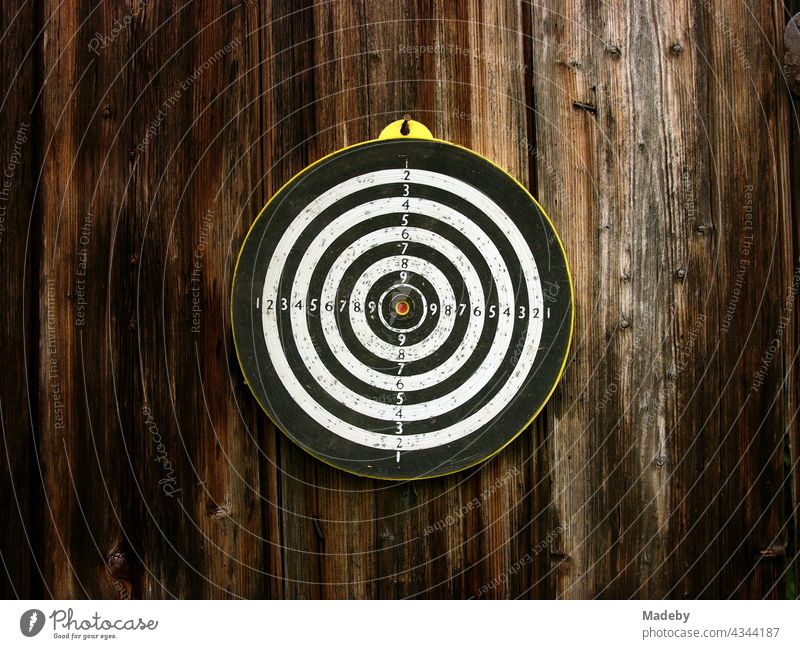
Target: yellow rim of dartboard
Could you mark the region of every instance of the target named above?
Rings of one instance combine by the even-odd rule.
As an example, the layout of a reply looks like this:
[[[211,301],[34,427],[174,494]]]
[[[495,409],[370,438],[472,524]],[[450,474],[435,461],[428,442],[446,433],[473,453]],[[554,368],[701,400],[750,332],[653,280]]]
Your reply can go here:
[[[310,455],[327,465],[350,474],[362,477],[397,482],[428,479],[450,475],[475,467],[498,454],[520,436],[535,420],[551,398],[563,375],[571,347],[574,330],[575,313],[573,280],[565,249],[557,230],[543,207],[521,182],[493,161],[466,147],[434,137],[429,129],[418,121],[402,119],[393,122],[383,129],[378,138],[361,142],[344,147],[326,155],[299,171],[286,182],[271,196],[249,228],[243,242],[247,240],[256,224],[273,201],[300,176],[329,158],[347,150],[377,141],[392,139],[421,139],[434,141],[466,151],[484,160],[513,180],[538,207],[554,234],[563,255],[569,284],[571,310],[568,339],[561,366],[550,390],[541,404],[525,425],[502,445],[484,457],[458,469],[435,474],[412,477],[398,477],[376,476],[351,470],[334,464],[294,440],[292,436],[277,423],[276,418],[262,402],[250,385],[242,363],[235,335],[233,337],[238,362],[246,383],[257,402],[276,428],[286,437]],[[231,298],[242,253],[240,248],[231,284]],[[233,334],[234,323],[233,310],[233,299],[231,299],[231,325]]]

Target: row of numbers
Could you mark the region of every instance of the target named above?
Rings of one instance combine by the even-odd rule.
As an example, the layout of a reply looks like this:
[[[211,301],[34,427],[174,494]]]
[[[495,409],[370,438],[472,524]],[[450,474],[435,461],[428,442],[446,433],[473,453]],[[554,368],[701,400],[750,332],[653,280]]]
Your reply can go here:
[[[367,303],[353,302],[341,298],[337,304],[331,301],[326,302],[322,308],[328,312],[338,311],[343,312],[349,308],[356,313],[364,311],[375,314],[377,307],[375,300]],[[281,311],[287,311],[291,308],[299,310],[307,309],[312,313],[320,311],[320,303],[318,299],[314,298],[307,302],[300,300],[291,303],[289,299],[284,297],[280,299],[277,308]],[[462,316],[467,313],[468,305],[464,303],[443,305],[442,312],[447,316],[453,315]],[[493,319],[497,317],[499,312],[502,316],[508,317],[512,316],[512,309],[509,305],[500,310],[498,305],[491,304],[486,311],[488,318]],[[525,319],[529,316],[533,318],[540,318],[540,309],[535,307],[529,311],[525,305],[519,305],[516,309],[516,318]],[[430,303],[426,308],[429,313],[436,316],[440,306],[436,303]],[[477,305],[471,311],[472,316],[479,317],[484,314],[481,305]],[[267,299],[265,305],[268,312],[276,309],[275,299]]]
[[[406,255],[408,244],[404,242],[409,239],[409,233],[407,229],[410,204],[408,198],[410,194],[410,186],[406,182],[403,186],[402,196],[406,198],[403,204],[404,213],[401,218],[401,224],[404,228],[401,232],[402,243],[400,281],[404,284],[408,278],[408,259]],[[400,462],[401,455],[400,450],[403,446],[403,438],[402,405],[404,395],[403,391],[404,385],[401,378],[396,382],[398,407],[395,413],[396,455],[396,463]],[[398,350],[398,376],[402,373],[405,363],[405,352],[402,348]],[[410,171],[408,167],[408,159],[406,156],[403,173],[405,182],[410,180]],[[399,346],[404,345],[406,338],[404,334],[398,334]],[[429,307],[432,314],[436,314],[437,304],[432,302]],[[448,313],[446,309],[452,309],[452,305],[444,305],[445,315],[450,315],[452,311]]]

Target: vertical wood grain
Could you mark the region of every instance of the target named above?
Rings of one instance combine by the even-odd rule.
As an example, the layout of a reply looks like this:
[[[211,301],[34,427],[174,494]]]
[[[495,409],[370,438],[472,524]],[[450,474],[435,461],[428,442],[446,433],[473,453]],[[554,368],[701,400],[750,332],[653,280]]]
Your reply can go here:
[[[138,56],[139,65],[155,76],[142,92],[133,128],[139,143],[156,123],[156,132],[143,151],[137,150],[133,172],[137,203],[132,207],[141,230],[137,234],[137,323],[142,394],[135,399],[135,430],[152,433],[145,405],[158,426],[176,482],[167,484],[181,493],[167,494],[164,483],[172,478],[151,435],[139,435],[137,472],[143,485],[141,518],[149,537],[143,543],[150,572],[145,583],[152,596],[223,598],[276,596],[281,593],[280,541],[275,537],[277,492],[269,471],[269,443],[265,440],[255,404],[241,377],[230,333],[229,291],[240,239],[249,227],[249,217],[264,199],[260,184],[261,153],[257,144],[261,135],[259,11],[252,3],[215,8],[196,4],[180,11],[161,3],[146,18],[143,33],[152,35]]]
[[[0,381],[0,501],[3,522],[0,531],[0,598],[31,598],[46,595],[41,578],[41,533],[38,519],[41,496],[37,454],[38,331],[30,325],[37,319],[37,267],[40,227],[34,206],[35,186],[39,165],[38,107],[35,101],[41,69],[37,36],[38,17],[33,6],[29,3],[20,7],[4,4],[0,9],[0,42],[5,53],[0,62],[4,87],[0,101],[0,128],[4,136],[0,145],[0,291],[3,307],[0,319],[0,353],[6,368],[6,380]]]
[[[540,160],[538,178],[542,195],[564,196],[555,217],[574,267],[577,301],[577,326],[573,359],[547,420],[553,436],[555,499],[561,520],[569,523],[553,568],[559,575],[559,597],[623,596],[676,597],[778,596],[785,559],[783,438],[792,421],[777,384],[751,395],[751,380],[780,320],[779,295],[791,270],[791,221],[787,198],[786,106],[777,83],[773,49],[780,19],[768,3],[677,2],[644,4],[544,2],[533,9],[537,144],[553,158]],[[721,331],[746,235],[755,239],[745,282],[729,332]],[[757,212],[750,229],[743,214],[748,200]],[[783,379],[779,361],[771,377]]]
[[[800,383],[797,378],[798,372],[797,351],[800,347],[800,334],[795,327],[792,335],[794,353],[785,354],[787,366],[787,389],[788,413],[795,418],[787,435],[785,461],[788,485],[786,502],[787,522],[787,553],[786,577],[788,581],[786,595],[798,597],[800,582],[800,527],[798,523],[800,515],[800,428],[797,424],[798,410],[800,406]],[[790,117],[791,129],[792,209],[793,221],[797,223],[800,210],[800,103],[795,96],[791,102]],[[795,250],[800,250],[800,228],[794,227],[793,244]]]
[[[262,525],[262,499],[255,408],[241,382],[229,379],[229,369],[237,370],[228,331],[228,290],[234,257],[227,243],[245,225],[237,216],[259,202],[249,197],[259,169],[258,151],[246,147],[259,136],[258,78],[253,69],[258,60],[257,16],[242,9],[207,13],[196,7],[181,13],[164,4],[149,4],[141,9],[105,4],[93,10],[55,4],[46,6],[47,30],[43,64],[49,76],[44,91],[43,247],[41,277],[42,437],[47,505],[45,512],[47,581],[59,597],[257,596],[263,593],[269,548]],[[201,309],[197,324],[192,317],[193,303]],[[55,397],[65,403],[62,423]]]
[[[748,237],[752,235],[753,251],[743,298],[736,306],[733,327],[720,338],[719,447],[723,484],[713,498],[721,510],[719,536],[695,553],[700,562],[718,566],[699,591],[703,596],[742,597],[784,597],[783,579],[786,563],[784,439],[796,426],[796,420],[787,410],[784,353],[791,352],[791,335],[781,342],[782,319],[794,311],[784,309],[792,277],[800,261],[791,239],[792,223],[788,191],[787,102],[780,75],[780,62],[775,53],[784,28],[777,3],[740,2],[730,6],[697,8],[696,14],[706,27],[708,63],[717,73],[709,85],[710,146],[715,159],[711,189],[711,233],[719,242],[719,261],[716,271],[723,324],[725,320]],[[777,347],[771,366],[760,377],[773,345]],[[753,207],[752,233],[747,218],[750,199]]]
[[[45,582],[55,598],[113,597],[114,591],[106,557],[125,548],[124,527],[133,521],[127,518],[120,489],[124,456],[120,450],[113,391],[107,370],[109,342],[105,296],[109,288],[107,243],[124,185],[101,180],[104,156],[112,135],[108,117],[98,111],[96,89],[106,89],[108,67],[98,63],[84,41],[82,26],[101,28],[111,15],[45,2],[42,15],[46,24],[43,45],[44,80],[42,91],[43,164],[40,189],[43,220],[39,275],[39,328],[41,443],[42,460]]]

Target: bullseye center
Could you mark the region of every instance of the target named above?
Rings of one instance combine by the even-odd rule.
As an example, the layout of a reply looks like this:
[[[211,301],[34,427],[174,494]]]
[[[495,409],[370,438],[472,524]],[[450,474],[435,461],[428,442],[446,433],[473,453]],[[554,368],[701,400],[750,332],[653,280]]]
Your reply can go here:
[[[403,317],[409,314],[411,307],[408,301],[404,300],[398,300],[395,304],[395,312],[399,317]]]

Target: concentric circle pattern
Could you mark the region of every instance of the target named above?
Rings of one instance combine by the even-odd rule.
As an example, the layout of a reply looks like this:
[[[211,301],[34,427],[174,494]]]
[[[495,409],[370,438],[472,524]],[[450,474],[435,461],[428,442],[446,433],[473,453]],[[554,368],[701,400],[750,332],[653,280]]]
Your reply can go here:
[[[572,287],[563,249],[550,221],[522,186],[492,163],[465,149],[438,140],[399,138],[367,142],[332,154],[303,171],[276,194],[256,220],[242,248],[233,285],[233,332],[243,372],[258,401],[286,434],[318,458],[352,473],[390,479],[412,479],[445,474],[468,467],[496,453],[526,427],[550,396],[563,369],[572,329]]]

